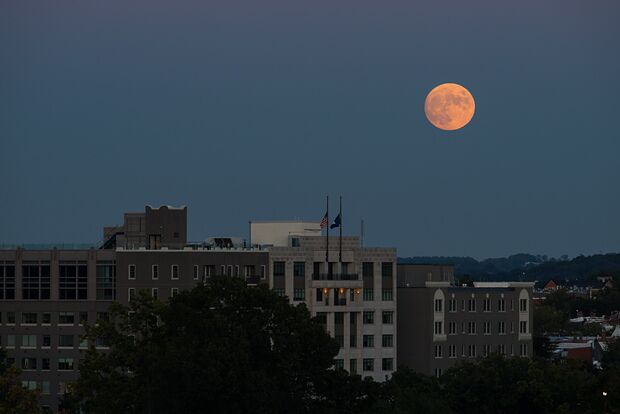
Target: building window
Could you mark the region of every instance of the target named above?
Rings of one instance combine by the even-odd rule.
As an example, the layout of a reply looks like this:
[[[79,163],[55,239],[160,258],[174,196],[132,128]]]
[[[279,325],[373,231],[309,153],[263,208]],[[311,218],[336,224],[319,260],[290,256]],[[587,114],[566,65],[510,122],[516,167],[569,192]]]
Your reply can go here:
[[[476,333],[476,322],[471,321],[469,322],[468,323],[468,334],[473,335],[477,334]]]
[[[318,302],[322,302],[323,300],[323,289],[319,288],[317,288],[316,291],[316,301]]]
[[[36,370],[37,368],[37,359],[35,358],[22,358],[22,362],[21,367],[24,370]]]
[[[489,298],[485,298],[483,301],[483,311],[486,312],[490,312],[491,310],[491,301]]]
[[[374,324],[374,311],[364,311],[363,314],[363,324]]]
[[[362,267],[362,274],[364,278],[373,278],[374,276],[374,263],[372,262],[363,262]]]
[[[451,358],[456,358],[456,345],[449,345],[448,347],[449,353],[448,357]]]
[[[440,378],[442,376],[442,372],[443,373],[441,368],[435,368],[435,376],[436,378]]]
[[[483,334],[486,335],[490,335],[491,333],[491,323],[490,321],[487,321],[483,322]]]
[[[0,262],[0,300],[6,300],[15,299],[15,267],[13,262]]]
[[[389,348],[393,347],[393,335],[391,334],[386,334],[382,335],[382,347],[386,347]]]
[[[457,310],[457,300],[453,298],[454,299],[450,299],[449,304],[449,312],[456,312]]]
[[[96,269],[96,300],[116,300],[116,269],[115,262],[111,261],[107,262],[97,262]]]
[[[457,333],[457,329],[456,322],[449,322],[448,325],[449,328],[448,333],[450,335],[456,335]]]
[[[128,288],[128,301],[130,301],[130,302],[135,299],[136,292],[135,288]]]
[[[357,374],[357,360],[355,359],[350,359],[349,364],[349,373],[352,375]]]
[[[73,348],[74,346],[74,336],[72,335],[59,335],[59,342],[58,346],[61,347],[68,347]]]
[[[194,265],[193,268],[193,278],[194,280],[198,280],[199,278],[199,267],[198,265]]]
[[[15,346],[16,341],[16,337],[17,336],[9,334],[11,335],[7,335],[7,348],[14,348]]]
[[[152,267],[152,280],[158,280],[159,278],[159,267],[157,264],[153,264]]]
[[[43,339],[42,343],[42,347],[51,347],[51,336],[49,335],[43,335],[42,339]]]
[[[506,334],[505,326],[505,322],[503,321],[499,321],[498,326],[498,334],[502,335]]]
[[[393,275],[393,263],[391,262],[382,262],[381,265],[381,271],[382,277],[392,277]]]
[[[261,265],[261,273],[260,275],[261,279],[265,279],[266,277],[266,267],[265,265]]]
[[[128,267],[128,279],[131,280],[135,280],[136,278],[136,265],[134,264],[129,264]]]
[[[476,303],[475,299],[469,299],[468,302],[468,308],[469,312],[476,312]]]
[[[286,296],[285,295],[285,289],[283,288],[274,288],[273,290],[276,295],[282,297]]]
[[[363,361],[363,371],[367,372],[371,372],[374,371],[374,359],[370,358],[364,358]]]
[[[42,325],[50,325],[51,323],[51,313],[43,313],[42,316]]]
[[[50,269],[49,262],[23,262],[27,263],[22,266],[22,299],[27,300],[31,299],[40,300],[50,299],[51,283]]]
[[[387,289],[382,289],[382,300],[385,301],[392,301],[393,299],[393,289],[389,288]]]
[[[273,276],[285,276],[285,262],[281,261],[274,261],[273,264]]]
[[[221,265],[220,268],[220,274],[221,276],[225,276],[225,269],[226,269],[225,265]]]
[[[385,324],[393,324],[394,314],[394,312],[392,311],[383,311],[382,314],[382,323]]]
[[[172,298],[178,295],[179,293],[179,289],[177,288],[171,288],[171,296]]]
[[[158,288],[152,288],[151,291],[151,295],[153,299],[158,300],[159,298],[158,292]]]
[[[527,344],[523,343],[521,344],[520,345],[520,356],[523,357],[527,357],[528,355],[528,349]]]
[[[527,334],[527,321],[520,321],[519,327],[520,327],[519,333],[522,334]]]
[[[86,262],[73,262],[66,261],[60,262],[59,269],[59,300],[84,300],[88,299],[88,267]]]
[[[382,361],[382,370],[385,371],[393,371],[393,358],[383,358]]]
[[[295,288],[294,291],[293,300],[297,301],[301,301],[305,300],[305,288]]]
[[[204,268],[203,273],[203,277],[205,278],[209,278],[215,274],[214,266],[210,265],[205,265]],[[248,276],[251,276],[249,275],[245,274]]]
[[[175,264],[171,265],[171,279],[174,280],[178,280],[179,278],[179,265]]]
[[[37,344],[37,336],[35,335],[22,335],[22,347],[25,348],[36,348]]]
[[[499,299],[498,304],[498,311],[501,312],[505,312],[506,310],[505,305],[505,301],[502,297],[502,299]]]
[[[337,370],[344,370],[344,360],[342,359],[334,359],[334,369]]]
[[[75,322],[74,317],[74,313],[72,312],[60,312],[59,315],[59,324],[62,325],[73,325]]]
[[[434,304],[435,307],[434,308],[435,312],[442,312],[443,310],[443,303],[442,299],[435,299]]]
[[[58,361],[58,369],[59,371],[66,370],[73,370],[74,368],[74,362],[73,358],[59,358]]]
[[[29,312],[28,313],[24,312],[26,313],[22,313],[22,324],[25,325],[36,325],[38,322],[38,314]]]
[[[235,276],[238,277],[240,276],[240,269],[239,265],[236,265],[235,268]]]
[[[473,358],[477,357],[476,356],[476,345],[474,344],[470,344],[468,347],[468,357]]]
[[[434,357],[437,358],[442,358],[442,345],[435,345],[434,348]]]
[[[374,301],[374,289],[372,288],[364,288],[363,291],[363,300],[366,301]]]
[[[42,358],[42,362],[41,367],[42,370],[50,370],[50,359],[48,358]]]
[[[528,306],[528,300],[526,299],[520,299],[519,304],[520,302],[520,312],[527,312]]]
[[[499,344],[498,347],[498,353],[504,355],[506,355],[506,351],[505,344]]]
[[[294,262],[293,268],[293,272],[294,276],[303,277],[305,277],[305,262]]]
[[[434,326],[434,333],[435,335],[439,335],[443,334],[442,326],[442,322],[440,321],[435,321]]]
[[[366,348],[370,348],[374,347],[374,335],[363,335],[363,347]]]
[[[483,357],[487,357],[490,353],[490,345],[488,344],[483,344]]]

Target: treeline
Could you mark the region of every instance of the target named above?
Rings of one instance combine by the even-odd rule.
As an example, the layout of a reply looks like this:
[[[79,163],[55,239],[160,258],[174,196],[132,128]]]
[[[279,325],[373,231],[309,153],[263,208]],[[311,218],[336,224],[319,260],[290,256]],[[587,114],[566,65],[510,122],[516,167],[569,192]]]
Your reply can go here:
[[[550,258],[545,255],[517,254],[504,258],[492,258],[479,261],[470,257],[420,257],[398,258],[399,263],[450,263],[455,265],[455,277],[469,276],[475,280],[490,280],[494,281],[509,280],[523,280],[527,281],[555,279],[564,280],[586,280],[602,275],[620,276],[620,254],[611,253],[588,256],[579,256],[569,260],[567,256],[559,258]]]

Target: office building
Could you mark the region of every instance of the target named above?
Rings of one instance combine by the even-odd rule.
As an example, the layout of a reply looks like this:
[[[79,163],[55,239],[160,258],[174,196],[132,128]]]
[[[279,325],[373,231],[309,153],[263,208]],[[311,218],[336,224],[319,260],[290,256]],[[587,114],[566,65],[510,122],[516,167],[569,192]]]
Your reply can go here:
[[[320,237],[320,223],[316,222],[250,222],[252,246],[266,248],[269,252],[269,284],[277,294],[288,297],[292,304],[305,303],[312,315],[321,318],[326,330],[340,343],[340,350],[335,360],[336,367],[379,381],[385,381],[397,367],[396,266],[396,250],[392,248],[373,248],[361,247],[359,237]]]
[[[458,361],[465,359],[473,360],[494,353],[512,356],[532,357],[532,296],[533,282],[474,282],[474,286],[457,286],[454,281],[453,265],[400,264],[398,268],[398,357],[399,363],[424,374],[439,376]]]

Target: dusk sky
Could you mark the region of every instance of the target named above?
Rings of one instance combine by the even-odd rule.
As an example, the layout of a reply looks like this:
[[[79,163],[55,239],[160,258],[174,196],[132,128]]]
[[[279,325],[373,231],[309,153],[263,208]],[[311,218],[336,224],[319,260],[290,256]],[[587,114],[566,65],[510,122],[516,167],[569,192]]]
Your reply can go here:
[[[189,240],[218,235],[247,237],[248,220],[293,219],[321,220],[329,193],[333,218],[340,193],[344,199],[344,234],[359,234],[360,218],[366,221],[366,246],[397,246],[399,255],[469,255],[482,258],[525,252],[558,256],[620,251],[620,135],[618,131],[620,84],[620,4],[619,0],[418,1],[40,1],[6,0],[0,6],[0,172],[3,182],[0,200],[0,243],[93,242],[101,239],[103,225],[121,224],[124,211],[142,211],[145,204],[188,205]],[[439,131],[424,118],[424,98],[432,88],[447,81],[464,85],[476,99],[476,113],[470,124],[458,131]]]

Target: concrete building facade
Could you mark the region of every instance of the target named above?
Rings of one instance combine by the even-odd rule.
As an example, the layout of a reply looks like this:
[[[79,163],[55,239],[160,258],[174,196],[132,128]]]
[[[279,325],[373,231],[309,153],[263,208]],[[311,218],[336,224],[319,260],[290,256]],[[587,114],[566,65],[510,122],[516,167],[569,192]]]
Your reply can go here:
[[[362,248],[358,237],[343,237],[340,245],[340,237],[330,237],[328,250],[326,237],[291,234],[284,245],[272,245],[268,248],[270,265],[269,284],[278,295],[287,296],[292,304],[305,303],[312,315],[321,318],[326,330],[340,343],[340,350],[335,360],[335,367],[379,381],[385,381],[397,367],[397,345],[396,250],[392,248]],[[278,223],[276,227],[278,232],[282,232],[282,224]],[[263,227],[263,234],[269,233],[267,228]],[[253,244],[260,243],[253,237]]]
[[[532,296],[533,282],[474,282],[474,286],[457,286],[454,282],[453,267],[449,265],[398,265],[398,287],[397,291],[399,320],[398,329],[398,353],[399,363],[424,374],[439,376],[458,361],[464,359],[473,359],[495,353],[511,356],[532,357]]]

